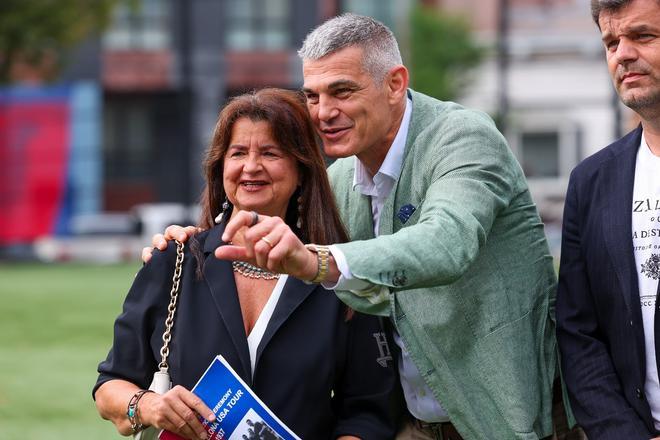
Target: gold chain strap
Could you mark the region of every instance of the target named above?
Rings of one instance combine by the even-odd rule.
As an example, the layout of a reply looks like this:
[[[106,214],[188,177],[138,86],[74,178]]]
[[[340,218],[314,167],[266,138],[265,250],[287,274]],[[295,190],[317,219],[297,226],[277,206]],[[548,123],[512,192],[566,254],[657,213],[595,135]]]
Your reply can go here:
[[[166,327],[162,337],[163,341],[163,345],[160,351],[161,357],[161,361],[158,366],[161,371],[163,370],[167,371],[169,367],[167,361],[169,353],[169,345],[171,338],[171,333],[174,323],[174,318],[176,310],[179,291],[179,287],[182,270],[182,265],[184,258],[184,244],[176,240],[177,250],[177,254],[172,283],[172,288],[170,293],[171,299],[168,308],[168,315],[165,323]]]

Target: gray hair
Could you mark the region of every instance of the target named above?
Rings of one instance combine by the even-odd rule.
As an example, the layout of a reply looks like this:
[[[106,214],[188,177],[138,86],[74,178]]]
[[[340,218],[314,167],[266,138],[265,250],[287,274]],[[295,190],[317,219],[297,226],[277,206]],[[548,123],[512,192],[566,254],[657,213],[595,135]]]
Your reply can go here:
[[[298,53],[303,60],[317,60],[349,46],[357,46],[363,50],[363,67],[372,77],[377,82],[382,82],[389,70],[398,65],[402,64],[402,60],[396,39],[390,29],[382,23],[370,17],[347,13],[335,17],[320,25],[307,35]]]
[[[602,12],[615,12],[627,6],[633,2],[633,0],[591,0],[591,9],[592,17],[596,24],[600,27],[599,21],[599,17]],[[660,0],[656,0],[659,4],[660,4]]]

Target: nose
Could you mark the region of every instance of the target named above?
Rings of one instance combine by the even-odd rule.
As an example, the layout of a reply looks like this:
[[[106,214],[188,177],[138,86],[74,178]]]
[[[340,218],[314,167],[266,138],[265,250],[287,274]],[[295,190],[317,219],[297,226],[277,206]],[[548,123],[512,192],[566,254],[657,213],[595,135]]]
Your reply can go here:
[[[327,121],[331,120],[336,117],[340,113],[336,106],[336,100],[332,97],[321,95],[319,96],[318,111],[318,119],[322,121]]]
[[[629,62],[634,61],[638,58],[638,53],[634,43],[626,38],[621,38],[617,46],[615,55],[616,59],[619,64],[625,64]]]
[[[261,168],[261,157],[259,153],[251,150],[249,154],[248,154],[243,167],[244,171],[249,173],[253,173],[257,171]]]

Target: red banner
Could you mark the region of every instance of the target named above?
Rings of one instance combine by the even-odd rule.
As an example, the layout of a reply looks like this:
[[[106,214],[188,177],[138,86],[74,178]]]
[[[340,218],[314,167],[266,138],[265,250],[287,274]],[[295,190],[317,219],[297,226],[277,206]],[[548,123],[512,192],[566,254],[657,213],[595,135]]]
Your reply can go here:
[[[0,244],[6,245],[33,242],[37,237],[52,234],[66,190],[69,145],[69,110],[67,100],[61,96],[56,99],[47,96],[42,99],[35,98],[3,100],[0,104],[0,232]]]

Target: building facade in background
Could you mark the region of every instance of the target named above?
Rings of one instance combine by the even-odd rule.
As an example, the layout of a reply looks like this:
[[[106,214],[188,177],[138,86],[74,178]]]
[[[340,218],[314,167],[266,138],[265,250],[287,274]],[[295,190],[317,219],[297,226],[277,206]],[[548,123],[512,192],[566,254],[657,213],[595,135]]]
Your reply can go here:
[[[477,70],[469,73],[473,78],[472,87],[465,90],[459,100],[463,104],[484,110],[498,119],[511,146],[522,165],[530,184],[530,188],[546,223],[556,226],[561,222],[564,196],[570,172],[579,161],[618,138],[637,124],[630,112],[623,108],[617,98],[604,62],[604,51],[599,32],[591,18],[589,2],[584,0],[439,0],[426,2],[444,10],[466,16],[480,41],[491,49],[487,58]]]
[[[230,97],[256,88],[268,86],[296,89],[302,85],[302,68],[296,52],[308,32],[329,17],[344,11],[352,11],[375,16],[396,28],[395,18],[407,2],[370,0],[142,0],[142,7],[136,10],[119,8],[113,26],[102,36],[100,49],[101,63],[100,80],[104,93],[103,141],[104,157],[104,210],[121,211],[142,203],[176,202],[193,205],[201,189],[201,160],[220,109]]]
[[[195,206],[202,185],[201,162],[219,111],[230,97],[256,88],[270,86],[297,89],[302,85],[302,68],[296,52],[308,32],[329,17],[347,11],[373,16],[391,27],[399,40],[405,61],[408,56],[410,10],[416,1],[374,0],[141,0],[138,9],[118,8],[110,29],[80,45],[72,54],[58,84],[41,90],[47,101],[55,96],[64,107],[62,132],[67,142],[75,135],[70,121],[84,121],[86,142],[68,150],[61,163],[68,164],[58,175],[69,177],[58,183],[61,193],[48,224],[39,224],[43,235],[104,229],[101,219],[112,219],[105,229],[131,229],[116,219],[140,206],[169,204],[186,207]],[[636,123],[617,100],[604,63],[600,36],[590,16],[588,1],[580,0],[418,0],[423,5],[445,13],[464,16],[488,54],[478,68],[465,73],[471,80],[457,100],[464,105],[484,110],[496,119],[527,174],[533,195],[547,224],[559,224],[569,172],[580,160],[620,136]],[[38,94],[13,91],[0,96],[0,125],[5,120],[6,133],[21,131],[9,120],[6,103]],[[2,153],[22,158],[19,144],[9,148],[9,135],[4,136]],[[195,222],[194,214],[186,218],[166,217],[162,212],[151,215],[165,222],[180,221]],[[9,180],[6,174],[5,195],[22,180]],[[90,104],[81,106],[74,96],[86,96]],[[40,168],[53,171],[55,162],[44,165]],[[40,146],[51,152],[48,142]],[[31,240],[22,236],[17,242]],[[82,95],[73,90],[87,90]]]
[[[302,67],[296,53],[308,31],[332,16],[347,10],[374,16],[395,29],[406,22],[406,1],[381,0],[139,0],[136,9],[121,3],[108,30],[83,42],[71,52],[56,84],[41,82],[38,69],[20,70],[14,86],[0,90],[0,155],[10,172],[1,173],[3,210],[0,223],[10,235],[0,240],[0,248],[28,246],[44,237],[79,235],[142,233],[146,235],[171,222],[196,222],[194,209],[202,187],[201,162],[219,111],[230,97],[257,88],[269,86],[296,89],[302,85]]]

